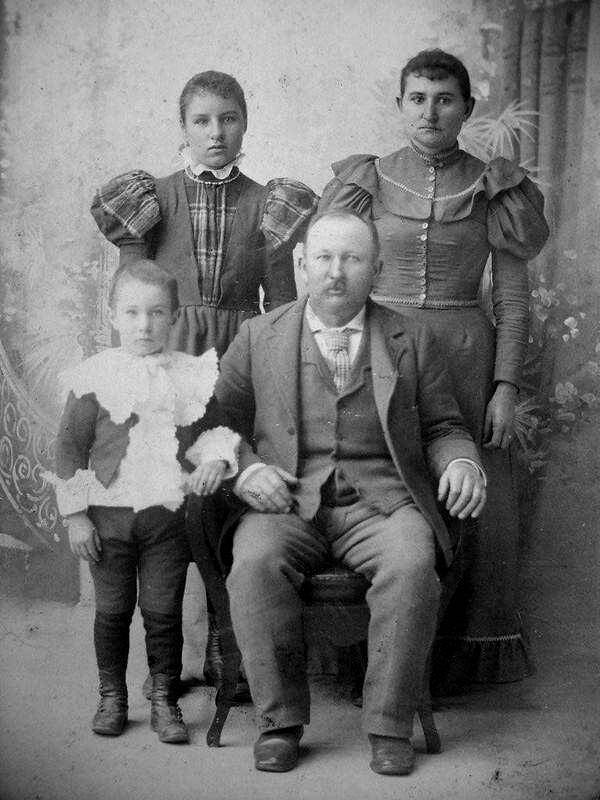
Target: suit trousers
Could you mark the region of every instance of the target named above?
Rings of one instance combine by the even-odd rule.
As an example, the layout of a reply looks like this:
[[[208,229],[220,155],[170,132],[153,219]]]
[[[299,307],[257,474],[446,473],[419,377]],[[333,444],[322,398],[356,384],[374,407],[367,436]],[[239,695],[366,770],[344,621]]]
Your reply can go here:
[[[386,517],[360,500],[347,507],[322,507],[310,523],[293,514],[271,514],[249,511],[240,521],[233,540],[233,565],[227,580],[232,621],[255,705],[259,730],[265,730],[309,723],[310,703],[302,625],[302,602],[299,591],[306,575],[317,572],[331,557],[365,576],[370,583],[366,598],[371,613],[368,634],[368,663],[363,692],[363,727],[369,733],[407,738],[412,734],[413,718],[421,698],[427,657],[434,637],[441,588],[435,569],[435,539],[430,527],[414,504],[405,505]]]

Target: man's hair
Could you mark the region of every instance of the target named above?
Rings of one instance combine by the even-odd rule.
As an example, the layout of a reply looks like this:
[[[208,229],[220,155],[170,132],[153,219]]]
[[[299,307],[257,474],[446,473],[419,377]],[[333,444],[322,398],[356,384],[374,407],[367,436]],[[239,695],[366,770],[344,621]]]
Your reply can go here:
[[[229,74],[211,70],[198,73],[188,80],[181,93],[179,100],[179,111],[181,124],[185,124],[185,115],[188,106],[194,96],[205,94],[212,94],[225,99],[233,99],[241,110],[245,126],[247,126],[247,106],[243,90],[237,80]]]
[[[313,227],[319,222],[324,219],[340,219],[345,220],[354,219],[360,221],[369,231],[372,247],[373,262],[377,260],[380,254],[380,241],[377,229],[375,225],[371,219],[363,217],[352,209],[346,208],[331,208],[318,213],[312,217],[306,229],[303,240],[304,248],[306,249],[310,233]]]
[[[431,80],[442,80],[449,77],[455,77],[459,85],[462,97],[467,102],[471,96],[471,85],[468,71],[462,62],[454,56],[438,48],[423,50],[408,61],[402,70],[400,80],[400,100],[404,96],[407,79],[409,75],[423,76]]]
[[[114,311],[118,296],[118,292],[123,283],[134,280],[164,289],[170,298],[171,311],[176,311],[179,307],[177,280],[168,272],[153,261],[146,259],[142,259],[119,267],[113,275],[109,291],[109,307]]]

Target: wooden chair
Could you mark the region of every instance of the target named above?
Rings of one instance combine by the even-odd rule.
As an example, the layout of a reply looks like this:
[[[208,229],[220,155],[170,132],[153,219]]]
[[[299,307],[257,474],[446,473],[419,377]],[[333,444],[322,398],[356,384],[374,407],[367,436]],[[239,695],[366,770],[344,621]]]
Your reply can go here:
[[[303,624],[306,644],[325,642],[340,647],[351,647],[354,654],[356,688],[361,687],[366,665],[360,644],[366,640],[369,620],[369,611],[365,598],[369,583],[364,577],[342,566],[333,565],[307,578],[302,588],[301,596],[304,602]],[[207,734],[207,744],[212,747],[220,746],[220,736],[231,706],[235,705],[234,698],[241,658],[230,623],[222,619],[221,640],[223,655],[223,681],[217,689],[215,713]],[[430,658],[425,673],[422,697],[417,713],[424,733],[427,752],[433,754],[441,752],[441,741],[434,721],[430,689]],[[441,620],[464,571],[464,563],[462,542],[467,525],[462,523],[454,560],[442,581],[442,592],[438,620]]]

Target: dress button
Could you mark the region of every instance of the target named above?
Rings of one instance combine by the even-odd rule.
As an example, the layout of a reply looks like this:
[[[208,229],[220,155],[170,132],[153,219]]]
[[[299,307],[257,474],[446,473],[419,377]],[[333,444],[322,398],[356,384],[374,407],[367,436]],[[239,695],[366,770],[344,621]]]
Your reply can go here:
[[[428,179],[430,182],[434,182],[435,180],[435,175],[433,174],[434,175],[430,175]]]
[[[427,230],[429,226],[429,223],[425,222],[426,223],[422,223],[421,228]]]
[[[436,172],[435,171],[435,168],[432,166],[429,167],[429,172],[432,173]]]
[[[420,235],[421,242],[422,241],[426,241],[427,239],[427,234],[423,233],[425,234]]]

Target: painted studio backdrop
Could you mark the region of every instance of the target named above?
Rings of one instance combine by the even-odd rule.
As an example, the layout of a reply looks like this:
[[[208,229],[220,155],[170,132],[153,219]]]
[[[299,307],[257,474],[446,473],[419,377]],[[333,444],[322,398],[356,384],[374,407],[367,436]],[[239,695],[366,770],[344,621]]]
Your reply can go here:
[[[520,395],[518,440],[524,561],[531,572],[561,562],[581,571],[597,550],[590,523],[600,511],[594,490],[600,471],[597,411],[600,399],[599,271],[598,262],[600,179],[600,4],[595,2],[456,0],[450,4],[431,0],[347,0],[276,4],[262,0],[180,0],[176,3],[81,0],[7,0],[1,4],[2,86],[1,104],[0,363],[0,562],[8,581],[24,583],[33,594],[76,601],[80,581],[52,495],[40,473],[50,465],[60,405],[57,374],[110,343],[105,293],[118,253],[101,238],[88,212],[94,189],[111,176],[138,167],[160,176],[176,169],[180,138],[176,101],[185,82],[193,73],[212,68],[235,74],[247,93],[249,116],[243,170],[261,183],[278,175],[298,178],[319,193],[330,176],[330,163],[351,152],[386,154],[403,143],[395,99],[401,65],[420,49],[438,45],[463,58],[472,76],[477,110],[463,131],[462,145],[482,159],[501,154],[526,165],[545,193],[552,240],[531,267],[531,337],[526,390]],[[562,487],[562,505],[549,502],[558,486]]]

